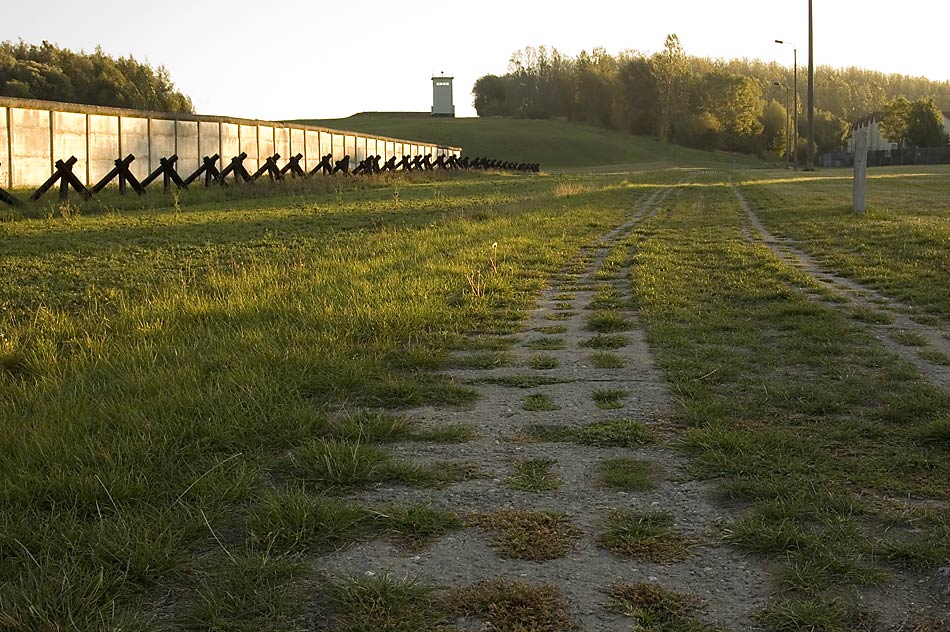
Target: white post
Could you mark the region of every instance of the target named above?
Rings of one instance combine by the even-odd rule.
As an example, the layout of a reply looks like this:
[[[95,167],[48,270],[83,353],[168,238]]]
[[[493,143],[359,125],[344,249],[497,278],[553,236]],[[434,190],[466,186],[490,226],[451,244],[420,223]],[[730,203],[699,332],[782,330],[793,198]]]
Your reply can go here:
[[[868,143],[868,127],[862,127],[853,131],[854,147],[854,171],[853,194],[853,211],[861,213],[865,212],[866,200],[866,185],[867,165]]]

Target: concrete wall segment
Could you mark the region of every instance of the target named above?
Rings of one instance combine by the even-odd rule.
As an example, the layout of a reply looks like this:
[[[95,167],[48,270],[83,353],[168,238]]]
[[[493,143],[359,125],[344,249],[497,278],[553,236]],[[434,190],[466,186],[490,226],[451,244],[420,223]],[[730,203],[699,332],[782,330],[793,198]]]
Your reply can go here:
[[[10,138],[8,130],[8,120],[9,112],[8,108],[0,107],[0,187],[5,188],[12,188],[10,180],[10,157],[9,150]]]

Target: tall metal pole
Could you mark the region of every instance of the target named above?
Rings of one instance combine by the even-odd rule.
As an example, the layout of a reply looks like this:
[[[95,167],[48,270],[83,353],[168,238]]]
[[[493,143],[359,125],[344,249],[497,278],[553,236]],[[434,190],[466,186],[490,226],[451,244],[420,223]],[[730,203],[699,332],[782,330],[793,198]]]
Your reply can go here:
[[[808,81],[808,106],[807,155],[806,170],[810,171],[814,170],[814,72],[813,49],[813,4],[812,0],[808,0],[809,42]]]

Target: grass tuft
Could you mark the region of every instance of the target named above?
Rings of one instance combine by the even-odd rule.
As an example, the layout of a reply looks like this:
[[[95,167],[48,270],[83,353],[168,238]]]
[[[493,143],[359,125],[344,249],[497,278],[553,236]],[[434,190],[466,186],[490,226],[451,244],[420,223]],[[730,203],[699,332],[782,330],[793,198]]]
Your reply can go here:
[[[494,545],[502,556],[507,558],[539,561],[555,559],[563,557],[570,551],[581,534],[580,530],[573,526],[567,517],[559,514],[509,509],[502,509],[491,513],[469,516],[470,523],[493,532]]]
[[[521,490],[537,492],[555,489],[559,487],[561,483],[560,478],[550,470],[556,462],[554,460],[540,459],[534,460],[525,460],[514,462],[515,474],[506,481],[510,488]]]
[[[621,356],[607,352],[598,352],[591,354],[591,361],[596,368],[601,369],[620,369],[626,367],[626,362]]]
[[[482,580],[471,586],[453,591],[448,600],[449,609],[460,617],[480,619],[485,623],[484,629],[517,632],[568,632],[579,629],[570,617],[570,606],[564,594],[553,584],[532,585],[509,579]]]
[[[585,340],[580,343],[582,347],[606,350],[614,350],[622,348],[629,344],[629,338],[621,334],[613,334],[607,335],[603,334],[599,334],[589,339]]]
[[[439,601],[435,597],[433,588],[420,585],[417,581],[408,578],[395,580],[388,573],[375,577],[361,577],[331,582],[322,591],[330,603],[332,612],[333,630],[337,632],[412,632],[437,629],[444,620],[446,614]]]
[[[561,409],[554,402],[549,395],[542,393],[534,393],[525,396],[522,400],[522,406],[525,411],[555,411]]]
[[[632,324],[626,316],[618,311],[598,311],[588,316],[586,324],[587,329],[604,334],[626,331],[632,328]]]
[[[640,491],[655,488],[656,467],[652,462],[621,457],[602,461],[599,465],[599,477],[598,482],[603,486],[623,491]]]
[[[579,427],[560,426],[540,424],[529,426],[524,433],[529,439],[545,442],[571,442],[600,447],[612,447],[635,448],[652,442],[654,438],[652,432],[641,422],[625,419],[592,423]]]
[[[689,554],[689,542],[673,528],[673,516],[667,512],[637,513],[628,511],[616,510],[611,513],[606,521],[604,531],[598,538],[598,543],[618,555],[659,563],[670,563],[684,560]]]
[[[554,356],[542,354],[536,354],[530,358],[529,365],[533,368],[539,370],[548,370],[556,368],[559,366],[559,360]]]
[[[697,598],[672,591],[652,583],[639,583],[637,584],[613,584],[606,592],[609,598],[607,609],[635,619],[638,630],[645,632],[700,632],[713,630],[700,622],[694,615],[700,608],[700,603]]]
[[[563,338],[548,337],[543,338],[537,338],[526,343],[525,346],[529,349],[539,351],[545,351],[560,350],[565,348],[565,344]]]
[[[623,408],[622,400],[629,396],[629,392],[623,389],[597,389],[591,394],[598,408],[606,410],[617,409]]]

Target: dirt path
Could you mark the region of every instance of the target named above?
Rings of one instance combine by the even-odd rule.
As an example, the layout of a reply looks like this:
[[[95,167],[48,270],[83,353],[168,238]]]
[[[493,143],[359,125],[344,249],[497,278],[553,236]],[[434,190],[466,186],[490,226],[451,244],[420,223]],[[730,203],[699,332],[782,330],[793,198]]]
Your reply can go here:
[[[935,351],[950,357],[950,332],[947,328],[915,322],[908,314],[912,307],[881,294],[848,278],[836,275],[824,269],[809,255],[796,246],[792,240],[776,237],[769,232],[739,189],[732,183],[732,188],[760,241],[785,263],[793,266],[812,277],[817,284],[844,300],[843,304],[859,308],[872,315],[866,322],[875,337],[885,346],[913,365],[934,384],[950,392],[950,367],[937,364],[920,355],[921,350]],[[925,345],[910,345],[897,341],[906,333],[918,335]]]
[[[491,534],[475,526],[452,532],[422,550],[405,550],[384,541],[367,542],[317,559],[316,570],[333,576],[376,575],[408,576],[438,586],[464,586],[481,579],[504,577],[532,583],[550,583],[559,586],[570,601],[576,621],[586,630],[631,630],[632,620],[606,611],[604,590],[614,583],[654,582],[666,588],[698,597],[708,606],[702,618],[730,629],[756,629],[752,615],[763,608],[773,587],[762,562],[714,541],[717,525],[726,520],[723,510],[710,502],[712,484],[689,479],[684,470],[685,461],[673,448],[668,423],[671,407],[670,389],[652,359],[643,331],[638,326],[624,332],[629,344],[614,351],[626,366],[614,369],[596,368],[590,359],[593,350],[580,345],[595,334],[587,329],[588,307],[598,287],[609,285],[620,299],[630,299],[626,269],[609,276],[599,271],[611,245],[626,236],[638,223],[654,214],[673,187],[659,189],[636,203],[627,222],[604,237],[599,245],[582,253],[582,271],[557,274],[529,317],[522,332],[513,337],[513,366],[486,370],[451,370],[453,378],[473,384],[480,396],[473,410],[459,411],[429,408],[412,411],[421,423],[466,423],[478,429],[478,439],[459,445],[404,443],[394,445],[393,456],[423,463],[448,460],[475,463],[485,476],[436,490],[384,486],[352,497],[371,504],[422,502],[466,516],[509,508],[564,514],[582,533],[566,557],[540,562],[503,558],[491,543]],[[678,563],[660,564],[619,557],[596,543],[610,510],[671,511],[676,528],[694,543],[687,559]],[[570,443],[523,441],[518,435],[531,423],[573,428],[616,419],[642,420],[658,436],[658,441],[636,449],[594,447]],[[597,484],[598,463],[619,456],[651,461],[660,473],[655,489],[643,492],[617,492]],[[548,459],[561,482],[558,488],[540,492],[518,491],[507,484],[517,460]],[[483,379],[536,375],[561,381],[528,389],[485,383]],[[591,397],[596,389],[615,389],[628,392],[619,409],[602,410]],[[558,410],[525,411],[522,398],[533,394],[547,394]],[[563,348],[543,351],[532,350],[538,340],[561,339]],[[532,368],[532,360],[538,353],[557,362],[553,369]],[[460,629],[477,629],[477,622],[462,622]],[[544,333],[538,329],[561,326],[563,331]],[[636,324],[637,313],[627,310],[625,315]]]

